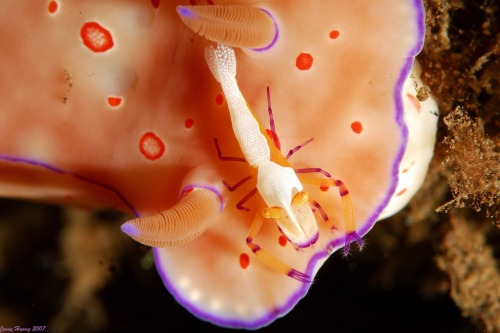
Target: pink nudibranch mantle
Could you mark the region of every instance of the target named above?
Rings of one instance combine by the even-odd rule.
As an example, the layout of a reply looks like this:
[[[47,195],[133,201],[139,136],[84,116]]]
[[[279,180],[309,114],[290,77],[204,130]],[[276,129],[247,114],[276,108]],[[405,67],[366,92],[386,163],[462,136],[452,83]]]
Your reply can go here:
[[[219,160],[214,144],[216,136],[224,156],[242,156],[231,128],[226,104],[219,85],[210,74],[203,57],[205,47],[212,43],[186,28],[176,12],[177,5],[187,5],[187,1],[94,1],[6,2],[0,14],[1,30],[0,43],[10,52],[4,52],[0,64],[0,130],[5,138],[0,144],[0,195],[27,198],[66,204],[77,204],[91,209],[107,207],[145,216],[174,206],[186,187],[206,187],[220,194],[222,209],[211,227],[199,237],[183,246],[174,248],[154,248],[157,268],[166,286],[178,301],[196,316],[222,326],[256,328],[266,325],[288,312],[307,292],[310,286],[278,274],[254,259],[245,244],[245,237],[257,209],[264,205],[258,195],[245,203],[251,212],[239,210],[235,206],[255,186],[253,179],[231,192],[220,186],[222,179],[233,185],[248,175],[248,166],[244,163]],[[415,169],[422,179],[433,144],[433,131],[426,132],[421,155],[405,154],[407,142],[419,137],[405,127],[404,112],[415,120],[424,115],[436,123],[432,102],[416,101],[411,79],[409,92],[402,93],[402,87],[423,41],[423,8],[420,0],[387,0],[370,2],[360,1],[297,1],[291,9],[288,1],[271,1],[257,6],[269,13],[276,25],[276,38],[271,47],[260,50],[242,48],[237,50],[238,71],[237,77],[242,93],[262,124],[268,126],[266,87],[270,87],[276,129],[284,152],[314,136],[315,140],[289,158],[293,168],[321,167],[347,183],[352,196],[360,236],[366,235],[382,212],[390,214],[388,203],[397,198],[401,207],[418,185],[405,185],[398,181]],[[328,255],[344,244],[337,192],[307,188],[340,230],[333,232],[319,222],[320,236],[315,247],[298,252],[283,239],[275,225],[265,224],[259,236],[259,243],[300,270],[314,277]],[[201,165],[207,172],[191,173]],[[239,4],[254,5],[254,1],[240,1]]]

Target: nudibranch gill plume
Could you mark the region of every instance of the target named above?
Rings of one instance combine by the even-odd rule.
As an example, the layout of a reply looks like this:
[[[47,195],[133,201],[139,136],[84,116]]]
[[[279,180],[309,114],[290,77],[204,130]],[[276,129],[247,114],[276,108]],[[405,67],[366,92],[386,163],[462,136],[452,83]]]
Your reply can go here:
[[[435,123],[437,117],[427,110],[435,107],[432,101],[418,101],[410,73],[415,56],[422,48],[424,11],[420,0],[346,1],[276,1],[262,2],[125,0],[64,2],[55,0],[46,3],[10,2],[3,5],[0,42],[15,52],[5,52],[0,66],[0,129],[8,139],[0,142],[0,195],[84,206],[90,209],[109,207],[139,216],[121,227],[134,239],[154,247],[156,267],[165,285],[177,301],[198,317],[223,327],[257,329],[288,313],[306,294],[317,271],[331,253],[361,239],[382,215],[388,216],[407,202],[425,174],[434,142],[432,128],[425,136],[423,159],[404,153],[416,135],[405,124],[405,113],[416,123]],[[205,50],[219,43],[235,49],[237,84],[269,147],[275,147],[286,165],[302,180],[312,171],[320,181],[301,182],[292,192],[297,207],[310,207],[315,230],[302,232],[306,239],[287,233],[288,221],[263,192],[268,179],[257,189],[258,179],[243,150],[246,139],[239,143],[229,111],[232,97],[227,95],[206,64]],[[282,272],[260,256],[253,243],[301,274]],[[252,232],[256,216],[260,216],[268,215],[257,234]],[[346,205],[344,188],[332,185],[332,179],[341,180],[349,192],[350,203]],[[403,185],[399,180],[410,174],[421,180]],[[266,173],[283,181],[283,172]],[[281,231],[274,222],[282,218]],[[345,212],[352,212],[353,219],[346,219]],[[402,91],[406,80],[408,91]]]

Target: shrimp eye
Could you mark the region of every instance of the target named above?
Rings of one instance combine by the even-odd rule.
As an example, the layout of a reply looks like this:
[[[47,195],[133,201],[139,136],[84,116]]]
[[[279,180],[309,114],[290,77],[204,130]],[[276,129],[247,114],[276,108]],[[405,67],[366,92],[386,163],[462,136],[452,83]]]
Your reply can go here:
[[[299,207],[303,205],[309,200],[309,196],[308,192],[304,191],[300,191],[293,197],[292,202],[291,201],[292,206]]]

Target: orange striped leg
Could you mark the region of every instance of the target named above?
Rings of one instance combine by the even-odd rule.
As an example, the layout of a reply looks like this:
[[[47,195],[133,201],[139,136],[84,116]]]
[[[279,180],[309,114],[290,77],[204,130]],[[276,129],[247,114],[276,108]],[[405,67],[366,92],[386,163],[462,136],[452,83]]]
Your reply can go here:
[[[262,248],[257,244],[252,241],[256,237],[260,230],[264,219],[262,215],[258,213],[255,218],[248,233],[246,240],[247,245],[250,249],[256,256],[260,260],[265,264],[274,270],[280,273],[288,276],[299,281],[304,283],[308,283],[312,282],[311,278],[306,274],[294,269],[283,262],[278,258],[271,253],[266,250]]]
[[[351,242],[355,240],[362,249],[363,243],[361,238],[356,231],[356,225],[351,197],[347,188],[343,182],[332,178],[328,175],[329,179],[320,178],[298,175],[299,180],[304,184],[314,185],[322,187],[338,187],[341,200],[341,207],[345,228],[345,238],[344,253],[346,256],[349,252]],[[309,169],[302,169],[295,172],[307,172],[302,170],[308,170],[308,172],[322,172],[320,171],[309,171]],[[316,170],[315,168],[310,170]]]

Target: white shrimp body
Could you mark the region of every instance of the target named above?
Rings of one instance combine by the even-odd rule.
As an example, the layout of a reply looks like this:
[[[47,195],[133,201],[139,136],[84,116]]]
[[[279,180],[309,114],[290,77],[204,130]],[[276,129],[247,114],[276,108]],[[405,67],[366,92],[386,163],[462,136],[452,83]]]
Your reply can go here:
[[[270,150],[265,137],[260,131],[258,122],[254,117],[248,107],[245,100],[238,87],[236,79],[236,58],[233,49],[225,46],[220,45],[216,49],[212,47],[207,47],[205,51],[206,60],[212,73],[218,82],[220,82],[228,104],[233,130],[246,160],[252,167],[257,168],[261,162],[270,160]]]
[[[259,122],[255,119],[238,87],[236,79],[236,58],[233,49],[219,44],[217,48],[207,47],[205,51],[205,57],[211,71],[217,81],[221,83],[228,104],[233,130],[243,153],[248,163],[258,170],[257,183],[257,189],[268,207],[281,207],[287,215],[275,220],[290,240],[297,244],[308,244],[311,235],[317,233],[316,223],[310,207],[308,213],[291,205],[293,197],[299,192],[303,190],[303,186],[292,168],[280,165],[270,160],[270,150],[266,139],[260,131]],[[298,221],[297,214],[306,220]]]

